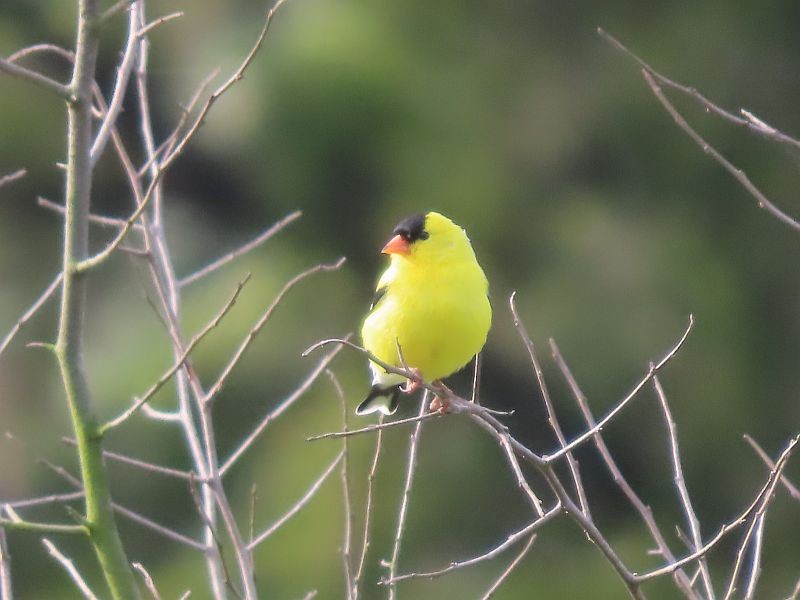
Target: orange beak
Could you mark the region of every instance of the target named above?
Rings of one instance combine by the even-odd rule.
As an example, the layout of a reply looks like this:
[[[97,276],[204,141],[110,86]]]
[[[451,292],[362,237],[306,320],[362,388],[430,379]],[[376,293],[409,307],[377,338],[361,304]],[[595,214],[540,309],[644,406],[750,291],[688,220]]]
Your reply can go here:
[[[391,238],[387,244],[383,248],[381,252],[384,254],[390,254],[408,255],[410,252],[410,243],[399,234]]]

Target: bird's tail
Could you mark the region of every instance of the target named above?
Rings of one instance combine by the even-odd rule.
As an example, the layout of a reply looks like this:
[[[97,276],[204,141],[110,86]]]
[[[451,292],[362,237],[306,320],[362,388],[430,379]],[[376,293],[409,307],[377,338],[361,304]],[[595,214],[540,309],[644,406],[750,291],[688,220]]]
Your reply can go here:
[[[385,415],[390,415],[396,412],[399,400],[400,384],[385,386],[374,384],[371,389],[365,400],[360,403],[355,412],[360,416],[376,412],[380,412]]]

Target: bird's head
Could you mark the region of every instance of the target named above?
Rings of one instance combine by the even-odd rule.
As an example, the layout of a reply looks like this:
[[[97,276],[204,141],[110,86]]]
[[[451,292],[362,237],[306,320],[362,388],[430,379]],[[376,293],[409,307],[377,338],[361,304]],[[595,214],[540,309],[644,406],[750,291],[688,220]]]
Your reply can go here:
[[[383,248],[382,253],[390,255],[395,260],[423,261],[427,263],[445,260],[455,252],[462,252],[466,249],[471,253],[471,246],[463,229],[455,224],[448,218],[436,212],[430,212],[412,215],[399,222],[392,232],[393,236]]]

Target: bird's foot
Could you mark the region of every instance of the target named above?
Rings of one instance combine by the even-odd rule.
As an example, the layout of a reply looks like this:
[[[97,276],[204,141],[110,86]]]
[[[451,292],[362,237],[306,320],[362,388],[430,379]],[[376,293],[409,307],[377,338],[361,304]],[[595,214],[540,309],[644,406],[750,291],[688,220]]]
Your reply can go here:
[[[440,392],[433,396],[428,409],[432,412],[438,412],[442,414],[449,412],[451,403],[449,397],[452,393],[450,389],[445,386],[442,382],[437,380],[432,383],[432,386]]]
[[[420,389],[422,380],[422,375],[420,370],[416,368],[408,367],[408,371],[411,376],[407,381],[401,388],[401,391],[406,394],[411,394]]]
[[[450,401],[446,398],[435,395],[431,401],[429,407],[430,412],[437,412],[441,414],[444,414],[448,412],[450,407]]]

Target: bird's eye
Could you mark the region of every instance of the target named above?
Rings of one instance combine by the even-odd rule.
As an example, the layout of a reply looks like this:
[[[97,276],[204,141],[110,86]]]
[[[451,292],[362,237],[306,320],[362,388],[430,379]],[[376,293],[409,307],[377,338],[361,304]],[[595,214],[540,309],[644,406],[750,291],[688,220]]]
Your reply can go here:
[[[427,240],[429,237],[429,233],[426,231],[422,231],[419,235],[419,239],[423,240]]]

